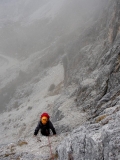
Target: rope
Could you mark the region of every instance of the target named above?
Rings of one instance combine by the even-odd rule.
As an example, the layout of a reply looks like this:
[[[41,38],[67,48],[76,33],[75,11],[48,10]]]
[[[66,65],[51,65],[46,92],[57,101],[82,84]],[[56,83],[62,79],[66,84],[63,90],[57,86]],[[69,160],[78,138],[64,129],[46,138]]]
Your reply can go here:
[[[50,141],[49,136],[48,137],[48,141],[50,149],[51,157],[53,160],[54,160],[54,158],[52,152]]]

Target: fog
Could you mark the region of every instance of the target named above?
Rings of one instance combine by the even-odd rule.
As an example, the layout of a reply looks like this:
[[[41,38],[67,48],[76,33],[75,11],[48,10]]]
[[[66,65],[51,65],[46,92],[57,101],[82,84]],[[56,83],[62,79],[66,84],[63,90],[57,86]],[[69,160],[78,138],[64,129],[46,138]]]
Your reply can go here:
[[[9,56],[15,56],[18,58],[29,56],[31,54],[41,50],[49,46],[54,42],[68,36],[73,33],[75,38],[83,31],[79,29],[85,25],[89,25],[87,24],[91,19],[91,23],[93,17],[99,15],[101,9],[106,1],[96,0],[74,0],[76,1],[70,0],[60,0],[62,1],[56,0],[19,0],[0,0],[0,52]],[[60,45],[65,45],[64,43]]]
[[[120,91],[119,87],[120,77],[120,50],[119,46],[120,40],[120,0],[32,0],[0,0],[0,123],[0,159],[38,159],[45,160],[54,158],[63,160],[66,159],[100,159],[104,159],[107,157],[119,159],[118,150],[117,151],[119,135],[117,136],[120,128],[119,124],[120,118],[119,108],[120,100],[119,96]],[[40,116],[44,111],[50,115],[50,119],[56,130],[57,136],[50,135],[50,139],[38,133],[37,139],[33,136],[35,128],[38,123]],[[92,148],[90,149],[91,144]]]
[[[69,55],[73,55],[77,52],[79,52],[80,46],[80,41],[77,40],[81,39],[81,35],[85,33],[88,28],[92,26],[99,17],[102,12],[106,7],[106,5],[109,0],[61,0],[26,0],[0,0],[0,98],[1,106],[0,110],[3,110],[10,103],[11,107],[14,104],[9,101],[14,98],[17,92],[18,87],[21,86],[21,91],[24,84],[36,77],[40,77],[43,73],[44,69],[48,68],[55,63],[59,62],[58,58],[69,52]]]

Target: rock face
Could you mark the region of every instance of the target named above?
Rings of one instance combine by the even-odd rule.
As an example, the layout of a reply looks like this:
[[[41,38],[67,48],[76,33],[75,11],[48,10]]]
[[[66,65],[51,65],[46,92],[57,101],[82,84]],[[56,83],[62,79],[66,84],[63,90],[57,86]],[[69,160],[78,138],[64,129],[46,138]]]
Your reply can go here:
[[[82,110],[88,113],[88,122],[84,125],[79,128],[75,130],[58,146],[57,151],[59,156],[59,160],[119,160],[120,158],[120,100],[120,9],[120,2],[117,0],[107,2],[104,9],[98,19],[93,25],[92,27],[87,30],[87,34],[82,37],[82,34],[80,37],[75,43],[79,44],[75,54],[72,59],[69,51],[63,59],[64,66],[65,72],[65,84],[66,86],[73,83],[78,83],[78,89],[73,95],[76,99],[76,105]],[[71,50],[74,51],[74,44]]]
[[[82,159],[89,160],[119,160],[120,158],[120,122],[119,124],[120,118],[120,109],[119,105],[116,105],[116,106],[108,108],[106,107],[107,108],[104,112],[106,111],[106,113],[102,113],[99,117],[98,116],[93,124],[87,124],[73,131],[65,140],[65,141],[60,144],[57,150],[58,151],[59,159],[62,160],[84,160]],[[120,100],[118,101],[119,103],[120,101]]]
[[[10,59],[6,56],[0,55],[2,66],[9,62],[6,69],[1,72],[0,81],[0,112],[6,107],[7,111],[1,113],[0,120],[0,159],[5,160],[13,159],[34,160],[51,160],[50,145],[53,153],[54,159],[61,160],[120,160],[120,74],[120,2],[119,0],[85,0],[75,1],[71,0],[51,1],[47,0],[38,2],[48,6],[54,3],[51,7],[58,3],[62,3],[61,9],[59,13],[48,20],[43,16],[37,26],[37,22],[28,24],[23,30],[28,31],[27,35],[37,37],[37,45],[33,37],[28,46],[25,45],[23,35],[21,35],[22,43],[27,50],[26,54],[26,58],[20,61],[14,59]],[[57,132],[57,137],[50,137],[50,144],[48,142],[48,137],[38,136],[38,140],[33,137],[34,130],[37,124],[41,113],[48,112]],[[38,0],[36,0],[34,12],[33,17],[29,18],[31,23],[35,15],[39,15],[43,10],[47,13],[45,8],[40,9],[38,4],[39,12],[35,8]],[[81,19],[79,15],[82,14],[82,8],[86,8],[85,15]],[[25,4],[33,4],[32,0],[28,0]],[[40,33],[35,31],[39,29]],[[15,41],[9,40],[13,43]],[[18,53],[22,51],[21,48]],[[28,43],[26,38],[25,42]],[[15,66],[11,63],[14,62]],[[91,2],[89,7],[89,1]],[[34,43],[36,47],[34,48]],[[9,47],[4,49],[9,49]],[[42,35],[43,37],[41,42]]]

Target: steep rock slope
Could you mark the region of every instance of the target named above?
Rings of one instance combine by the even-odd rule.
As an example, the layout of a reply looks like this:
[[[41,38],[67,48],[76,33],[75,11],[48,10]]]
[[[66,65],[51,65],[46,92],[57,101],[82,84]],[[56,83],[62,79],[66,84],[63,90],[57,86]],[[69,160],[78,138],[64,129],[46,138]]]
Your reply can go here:
[[[75,97],[76,105],[82,110],[88,113],[88,121],[86,124],[75,130],[69,135],[65,141],[60,144],[57,150],[60,160],[73,160],[71,159],[78,160],[82,159],[89,160],[103,160],[119,160],[120,158],[120,123],[119,125],[120,117],[120,60],[119,62],[120,56],[120,2],[118,0],[114,1],[109,1],[106,8],[100,16],[98,20],[94,23],[91,29],[92,30],[88,29],[88,33],[79,38],[77,42],[78,51],[74,57],[70,52],[63,58],[63,62],[66,61],[68,65],[64,64],[66,80],[65,84],[66,86],[72,83],[77,83],[80,88],[73,93],[73,97]],[[71,60],[71,56],[73,57]]]
[[[60,32],[53,31],[56,39],[56,33],[62,36],[55,41],[54,37],[48,36],[51,40],[49,44],[45,44],[44,49],[38,48],[30,52],[38,51],[27,58],[20,62],[13,68],[8,70],[2,78],[0,87],[4,90],[0,91],[1,100],[6,99],[8,91],[10,91],[7,105],[7,112],[2,113],[0,117],[0,158],[3,160],[15,159],[44,160],[52,159],[51,158],[47,137],[40,137],[42,142],[40,142],[33,138],[33,132],[36,126],[37,121],[40,115],[44,111],[49,112],[58,134],[57,137],[50,137],[52,150],[54,154],[54,158],[62,160],[83,159],[97,160],[98,159],[119,159],[119,148],[120,140],[119,136],[120,130],[119,120],[120,116],[119,109],[120,100],[119,93],[119,82],[120,50],[119,46],[120,40],[119,36],[120,28],[120,14],[119,12],[120,4],[118,0],[103,0],[102,3],[98,0],[102,5],[102,9],[95,14],[94,13],[97,3],[91,2],[90,6],[92,6],[89,14],[94,16],[90,18],[85,15],[85,21],[79,21],[79,8],[80,2],[76,1],[78,8],[77,8],[73,0],[67,0],[62,12],[65,14],[60,15],[59,23],[52,17],[53,23],[49,23],[48,31],[52,29],[54,23],[60,27]],[[36,14],[40,12],[35,8],[36,12],[32,15],[30,20],[36,18]],[[52,91],[48,91],[51,84],[55,84],[55,89]],[[32,33],[31,24],[36,27],[36,20],[35,23],[30,23],[30,32],[27,34]],[[71,8],[68,12],[65,10],[69,3]],[[67,53],[62,59],[62,64],[61,61],[61,57],[64,51]],[[74,24],[71,18],[78,16]],[[32,0],[27,0],[25,3],[31,4]],[[76,13],[71,12],[72,8],[76,9]],[[64,24],[63,30],[61,32],[61,25],[58,24]],[[86,0],[83,9],[89,2]],[[47,19],[42,27],[49,22]],[[41,1],[44,5],[47,1]],[[57,152],[54,150],[58,145]],[[61,144],[60,141],[65,138],[65,139]],[[47,31],[43,38],[46,38]],[[63,47],[61,51],[61,43]],[[80,23],[84,24],[81,27]],[[62,16],[65,15],[66,19]],[[64,74],[63,71],[63,65],[64,67]]]

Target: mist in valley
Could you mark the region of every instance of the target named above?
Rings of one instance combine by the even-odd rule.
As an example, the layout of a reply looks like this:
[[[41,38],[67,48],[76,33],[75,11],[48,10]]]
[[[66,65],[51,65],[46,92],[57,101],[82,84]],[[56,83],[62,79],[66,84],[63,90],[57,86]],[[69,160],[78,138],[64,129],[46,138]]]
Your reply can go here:
[[[62,56],[67,53],[71,53],[73,57],[73,55],[79,52],[80,48],[79,41],[80,37],[85,31],[88,28],[94,23],[95,19],[99,17],[102,12],[102,8],[106,6],[105,5],[107,1],[91,0],[90,4],[88,0],[83,1],[83,0],[70,1],[66,0],[58,1],[54,0],[48,1],[36,0],[33,2],[32,0],[22,1],[8,0],[1,1],[0,2],[0,40],[1,74],[0,98],[1,106],[2,110],[9,102],[15,95],[17,88],[21,85],[25,83],[29,80],[36,76],[47,67],[54,63],[58,59]],[[11,71],[10,76],[15,75],[12,77],[5,77],[1,75],[5,75],[11,66],[12,66],[13,71]],[[24,71],[22,61],[26,61],[26,65],[28,62],[28,70]],[[31,63],[29,57],[34,55],[36,54],[40,57],[32,62],[32,57],[31,58]],[[13,69],[15,68],[13,63],[15,63],[17,69]],[[6,82],[4,86],[2,81]],[[20,68],[22,64],[22,69]],[[78,43],[75,42],[78,41]]]

